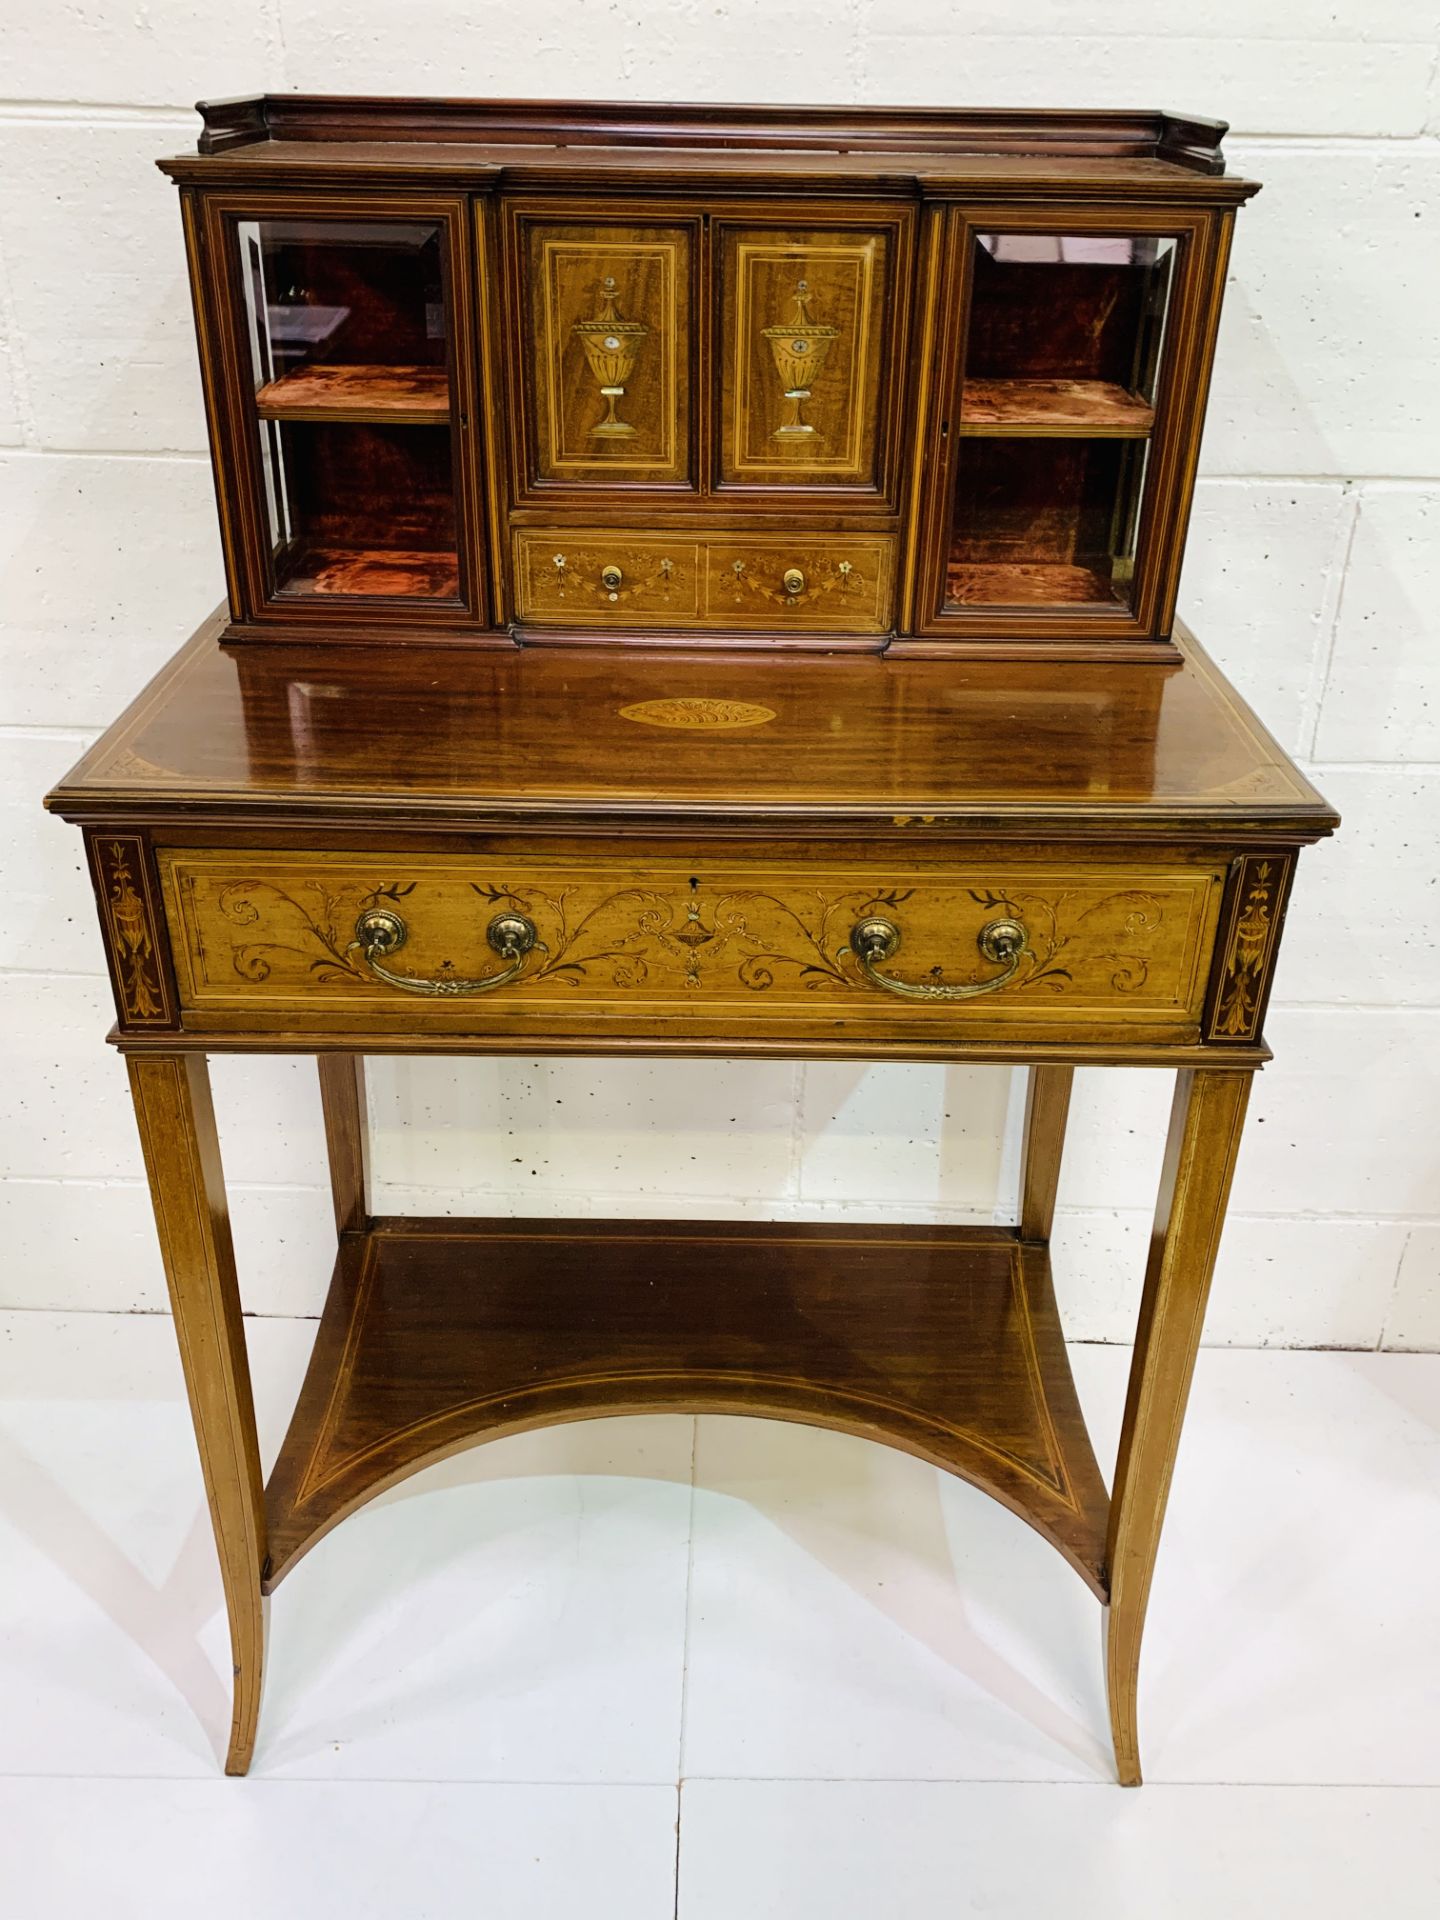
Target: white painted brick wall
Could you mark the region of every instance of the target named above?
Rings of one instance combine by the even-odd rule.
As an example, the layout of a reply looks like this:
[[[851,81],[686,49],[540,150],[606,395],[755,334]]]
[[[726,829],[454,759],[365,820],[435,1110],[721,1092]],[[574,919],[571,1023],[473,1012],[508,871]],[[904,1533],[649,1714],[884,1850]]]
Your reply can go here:
[[[154,0],[135,8],[11,2],[4,10],[0,130],[0,804],[6,910],[0,932],[0,1151],[1,1305],[158,1311],[165,1299],[120,1063],[103,1047],[107,995],[77,834],[39,815],[40,793],[221,595],[221,580],[177,213],[153,156],[193,143],[192,98],[258,89],[1055,105],[1165,104],[1230,118],[1232,163],[1267,182],[1241,220],[1181,604],[1241,687],[1348,817],[1342,837],[1304,858],[1270,1029],[1279,1060],[1259,1081],[1211,1316],[1210,1338],[1232,1342],[1440,1347],[1440,537],[1440,7],[1403,0],[1340,0],[1334,4],[1117,0],[1087,17],[1068,0],[827,0],[604,0],[259,0]],[[742,1064],[382,1061],[371,1072],[382,1203],[429,1211],[966,1219],[1004,1213],[1015,1175],[1020,1078],[998,1070]],[[317,1310],[329,1259],[318,1097],[308,1061],[220,1060],[214,1070],[247,1304],[259,1314]],[[1123,1338],[1132,1324],[1170,1088],[1165,1074],[1083,1073],[1078,1084],[1059,1230],[1067,1324],[1080,1338]]]

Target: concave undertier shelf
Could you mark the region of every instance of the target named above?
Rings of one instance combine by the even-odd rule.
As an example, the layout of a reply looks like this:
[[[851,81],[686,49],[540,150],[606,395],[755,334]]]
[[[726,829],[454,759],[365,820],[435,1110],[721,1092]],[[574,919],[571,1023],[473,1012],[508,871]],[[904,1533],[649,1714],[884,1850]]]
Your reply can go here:
[[[1023,379],[970,379],[964,384],[959,432],[968,436],[1062,436],[1145,438],[1153,429],[1154,409],[1120,384],[1101,380]]]
[[[373,595],[435,599],[455,599],[459,591],[457,554],[419,550],[314,547],[304,549],[290,556],[284,565],[281,593],[324,596]]]
[[[385,1218],[343,1238],[310,1366],[266,1494],[270,1544],[266,1591],[343,1515],[421,1466],[481,1439],[583,1417],[654,1411],[707,1411],[787,1418],[885,1441],[972,1481],[1038,1528],[1101,1596],[1108,1501],[1074,1391],[1044,1251],[1005,1229],[470,1221]]]
[[[270,381],[257,391],[256,402],[259,415],[265,419],[434,424],[449,419],[449,382],[443,367],[336,364],[311,364]]]

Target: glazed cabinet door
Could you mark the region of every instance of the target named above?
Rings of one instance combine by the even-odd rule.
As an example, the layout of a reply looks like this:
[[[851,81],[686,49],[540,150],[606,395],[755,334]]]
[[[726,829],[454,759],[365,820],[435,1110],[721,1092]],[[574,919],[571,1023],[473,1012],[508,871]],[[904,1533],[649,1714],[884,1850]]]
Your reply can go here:
[[[696,380],[695,285],[700,253],[700,217],[612,201],[602,208],[509,205],[505,222],[509,317],[508,373],[514,405],[516,496],[553,500],[557,494],[608,491],[621,496],[691,492],[696,486],[696,439],[692,417]]]
[[[937,384],[929,433],[926,562],[919,609],[921,631],[954,638],[1151,639],[1169,634],[1222,285],[1228,229],[1212,215],[1180,210],[1059,206],[952,210],[942,256]]]
[[[795,493],[847,491],[883,497],[890,491],[895,422],[905,360],[908,301],[897,292],[909,284],[910,216],[907,208],[866,207],[819,223],[812,207],[792,213],[726,211],[714,219],[717,326],[716,484],[719,489]]]
[[[266,193],[206,196],[202,202],[203,314],[220,334],[222,391],[212,394],[213,430],[230,455],[218,461],[232,590],[241,624],[295,628],[350,623],[359,631],[472,626],[486,616],[477,513],[479,478],[472,426],[472,280],[464,198]]]

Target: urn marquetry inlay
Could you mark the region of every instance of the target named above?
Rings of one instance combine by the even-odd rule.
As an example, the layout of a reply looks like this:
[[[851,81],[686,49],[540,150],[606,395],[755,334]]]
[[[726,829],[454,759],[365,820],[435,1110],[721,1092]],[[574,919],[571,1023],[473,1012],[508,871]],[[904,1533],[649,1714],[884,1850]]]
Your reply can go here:
[[[832,344],[840,335],[839,327],[815,322],[810,311],[810,290],[806,278],[797,281],[794,297],[794,316],[790,322],[766,327],[762,334],[770,346],[789,409],[788,415],[771,435],[778,440],[802,439],[816,434],[817,428],[803,418],[803,407],[819,377]]]
[[[592,437],[603,439],[626,439],[634,437],[636,428],[617,417],[617,401],[623,397],[650,329],[642,321],[621,319],[617,314],[618,286],[614,276],[606,275],[600,289],[600,312],[597,317],[576,323],[572,331],[583,347],[588,364],[608,408],[603,418],[590,429]]]

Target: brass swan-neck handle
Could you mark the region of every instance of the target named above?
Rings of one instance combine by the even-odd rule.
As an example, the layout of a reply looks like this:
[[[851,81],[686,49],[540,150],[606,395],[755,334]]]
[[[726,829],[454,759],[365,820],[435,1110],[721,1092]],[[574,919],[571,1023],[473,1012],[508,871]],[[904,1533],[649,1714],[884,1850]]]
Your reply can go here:
[[[492,919],[486,931],[487,943],[505,964],[493,974],[469,978],[445,975],[434,979],[393,973],[382,960],[402,948],[408,937],[408,929],[402,917],[388,908],[371,907],[357,919],[354,943],[372,972],[381,981],[404,992],[427,997],[446,997],[488,993],[517,979],[531,950],[548,951],[538,939],[534,923],[518,912],[501,913]]]
[[[1002,988],[1015,978],[1028,948],[1028,934],[1022,923],[1012,918],[1000,918],[987,923],[976,937],[980,954],[990,963],[1003,965],[1004,970],[989,980],[963,985],[899,980],[880,973],[876,964],[892,958],[902,942],[899,928],[891,921],[880,916],[870,916],[855,924],[848,943],[867,981],[888,992],[911,999],[952,1002],[980,997]]]

